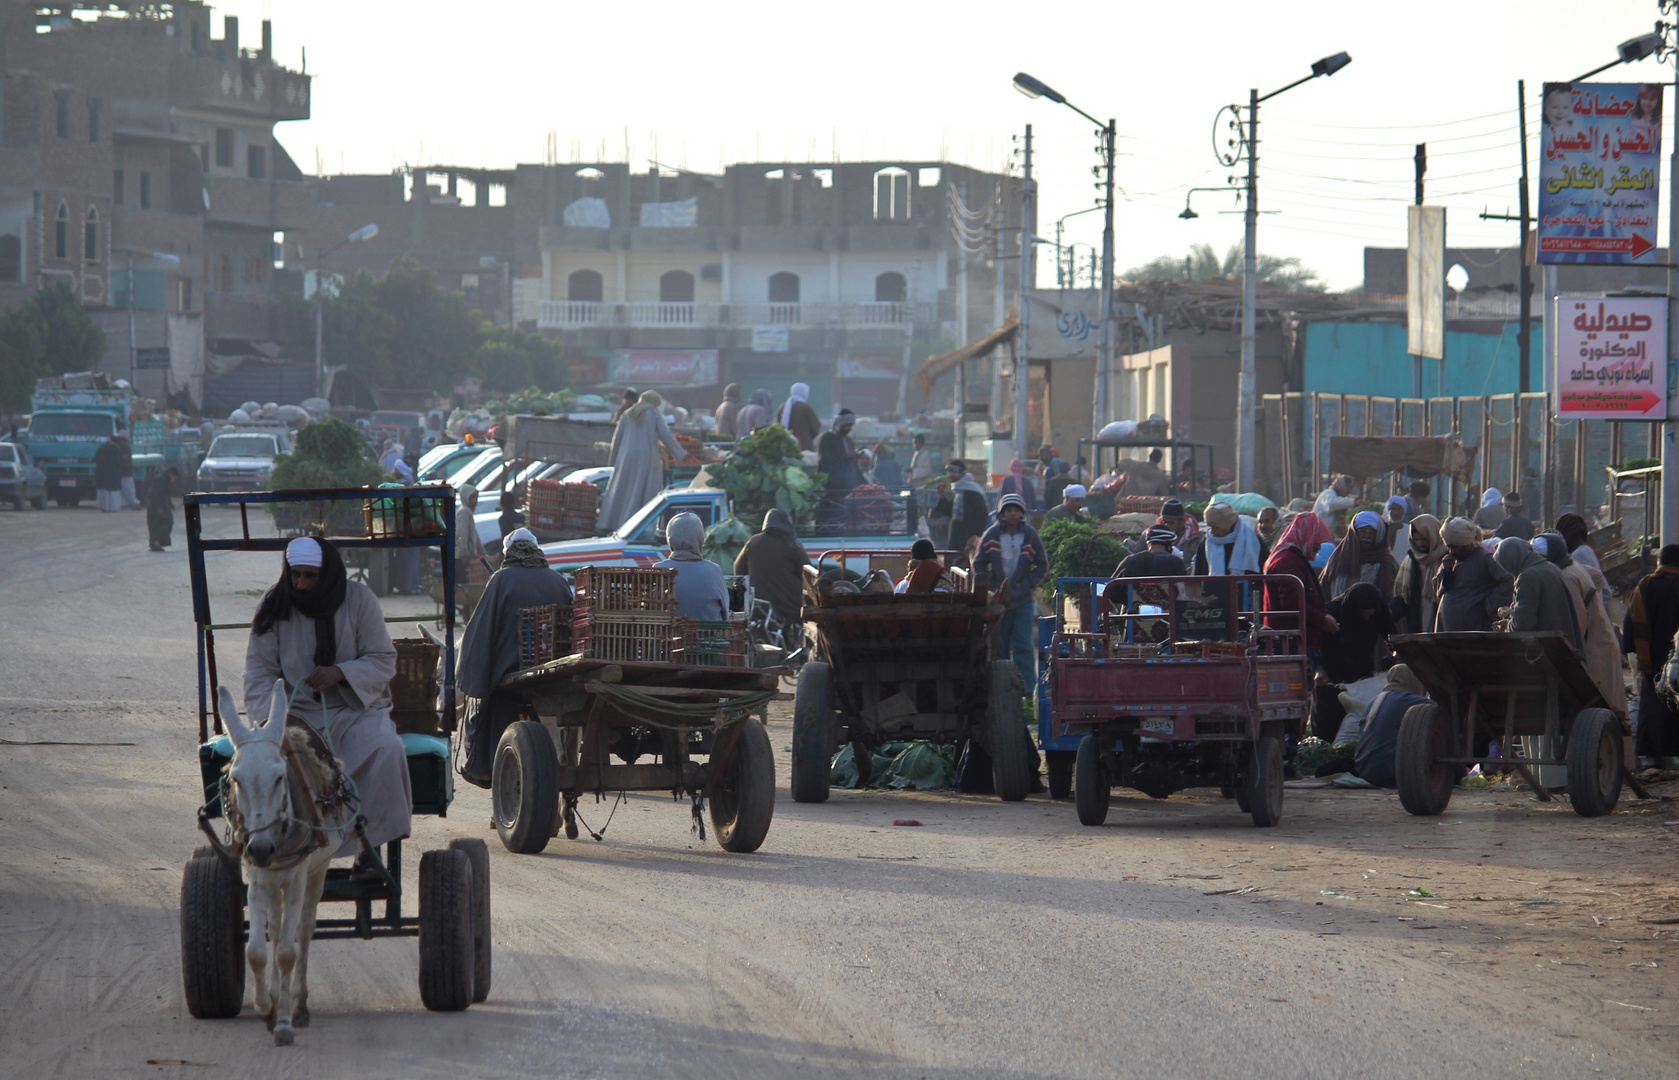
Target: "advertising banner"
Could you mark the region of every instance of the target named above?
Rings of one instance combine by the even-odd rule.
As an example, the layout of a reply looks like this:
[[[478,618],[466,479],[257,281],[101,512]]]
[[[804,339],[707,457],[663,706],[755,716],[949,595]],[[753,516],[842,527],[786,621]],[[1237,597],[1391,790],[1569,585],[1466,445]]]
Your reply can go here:
[[[1044,289],[1033,292],[1029,332],[1029,357],[1034,360],[1053,360],[1096,356],[1100,339],[1100,292],[1096,289],[1078,289],[1056,290]]]
[[[1542,263],[1629,264],[1641,259],[1653,262],[1657,242],[1661,136],[1662,85],[1657,83],[1548,83],[1544,86],[1538,224],[1538,260]]]
[[[752,327],[750,349],[754,352],[788,352],[790,347],[790,327],[785,325],[758,325]]]
[[[1667,358],[1667,300],[1663,297],[1638,297],[1558,296],[1553,300],[1552,323],[1554,328],[1556,407],[1558,418],[1659,421],[1666,418]]]
[[[718,352],[714,350],[614,350],[611,368],[611,383],[642,388],[668,386],[703,386],[716,383],[718,378]]]
[[[1446,209],[1442,207],[1416,205],[1408,207],[1407,291],[1408,335],[1407,351],[1410,355],[1440,359],[1444,358],[1445,330],[1444,308],[1445,288]]]

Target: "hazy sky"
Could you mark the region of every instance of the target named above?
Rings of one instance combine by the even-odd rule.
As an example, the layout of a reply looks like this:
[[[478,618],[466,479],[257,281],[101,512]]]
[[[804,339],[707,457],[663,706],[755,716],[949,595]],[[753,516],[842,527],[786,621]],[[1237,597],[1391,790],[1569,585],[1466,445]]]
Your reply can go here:
[[[543,161],[552,131],[560,161],[625,160],[645,169],[649,159],[705,171],[743,160],[939,159],[993,169],[1006,164],[1026,123],[1034,124],[1041,232],[1052,236],[1056,217],[1091,206],[1095,140],[1088,122],[1063,107],[1022,97],[1009,84],[1016,70],[1029,71],[1096,116],[1118,118],[1117,264],[1121,270],[1203,241],[1223,250],[1242,236],[1237,200],[1218,191],[1194,195],[1198,221],[1178,220],[1188,187],[1222,185],[1233,171],[1214,162],[1210,135],[1219,106],[1286,85],[1323,55],[1346,50],[1354,63],[1333,77],[1305,84],[1261,107],[1260,206],[1260,250],[1301,257],[1339,288],[1359,285],[1364,245],[1403,246],[1416,141],[1429,142],[1428,202],[1447,205],[1449,243],[1498,247],[1516,242],[1516,224],[1477,220],[1480,210],[1514,211],[1519,171],[1515,81],[1528,80],[1530,153],[1536,148],[1540,83],[1574,77],[1615,57],[1616,44],[1653,28],[1655,0],[1420,0],[1404,5],[1293,0],[1138,3],[931,4],[643,3],[635,5],[507,0],[493,5],[417,0],[236,0],[215,11],[241,16],[245,44],[256,44],[260,18],[274,18],[277,59],[315,75],[312,121],[280,125],[279,137],[305,172],[384,172],[406,163],[508,164]],[[1650,59],[1597,78],[1671,82],[1673,68]],[[1099,212],[1067,221],[1067,239],[1100,244]],[[1053,284],[1053,259],[1040,254],[1040,282]]]

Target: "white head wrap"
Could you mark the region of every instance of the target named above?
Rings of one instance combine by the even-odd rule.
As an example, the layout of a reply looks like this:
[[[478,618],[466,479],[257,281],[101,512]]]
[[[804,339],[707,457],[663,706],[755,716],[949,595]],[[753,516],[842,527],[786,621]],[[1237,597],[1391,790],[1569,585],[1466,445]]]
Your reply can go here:
[[[290,567],[310,567],[319,568],[324,564],[321,546],[316,539],[307,536],[294,538],[286,547],[285,558]]]
[[[1063,491],[1064,498],[1083,499],[1087,497],[1087,488],[1083,485],[1073,484],[1065,487]]]
[[[508,534],[504,539],[504,545],[522,540],[527,541],[533,544],[537,544],[538,540],[528,528],[520,527]]]

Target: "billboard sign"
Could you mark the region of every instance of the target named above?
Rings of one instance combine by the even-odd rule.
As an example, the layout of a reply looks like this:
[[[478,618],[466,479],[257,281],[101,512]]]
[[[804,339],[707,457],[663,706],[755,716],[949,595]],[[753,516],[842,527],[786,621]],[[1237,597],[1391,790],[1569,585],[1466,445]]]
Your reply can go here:
[[[751,330],[750,349],[754,352],[787,353],[790,348],[790,327],[786,325],[754,325]]]
[[[1444,207],[1412,205],[1408,209],[1407,289],[1408,340],[1407,351],[1414,356],[1444,359],[1445,321],[1444,315],[1445,285],[1446,211]]]
[[[1662,420],[1666,418],[1667,367],[1667,298],[1661,297],[1557,296],[1553,301],[1552,316],[1557,416],[1564,419]]]
[[[621,350],[614,350],[611,362],[611,383],[644,387],[673,386],[704,386],[716,383],[718,379],[718,350]]]
[[[1538,224],[1538,260],[1542,263],[1630,264],[1642,259],[1653,263],[1657,241],[1661,138],[1662,83],[1546,83],[1544,88]]]

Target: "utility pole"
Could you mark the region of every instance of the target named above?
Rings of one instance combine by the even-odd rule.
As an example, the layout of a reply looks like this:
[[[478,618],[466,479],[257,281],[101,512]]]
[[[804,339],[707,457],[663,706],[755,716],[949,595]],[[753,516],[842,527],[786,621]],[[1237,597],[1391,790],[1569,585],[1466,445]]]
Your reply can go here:
[[[1035,197],[1032,176],[1032,124],[1025,127],[1023,187],[1018,316],[1015,352],[1015,379],[1013,439],[1016,455],[1024,461],[1028,459],[1027,438],[1030,360],[1029,355],[1029,301],[1033,282],[1032,278],[1035,217],[1034,209]]]
[[[1520,131],[1521,176],[1520,180],[1519,207],[1521,236],[1518,250],[1520,254],[1519,283],[1519,323],[1517,335],[1518,355],[1518,392],[1524,394],[1530,391],[1529,361],[1531,337],[1531,296],[1532,288],[1531,269],[1527,255],[1528,234],[1531,227],[1528,149],[1525,119],[1525,80],[1518,80],[1518,119]]]
[[[1007,300],[1004,243],[1004,198],[1001,178],[996,181],[995,191],[996,207],[994,218],[995,240],[995,274],[994,323],[999,329],[1005,324],[1007,313]],[[1002,412],[1004,396],[1001,374],[1002,363],[1000,353],[994,349],[988,361],[991,377],[991,389],[988,422],[991,432],[995,434]]]
[[[1112,417],[1111,389],[1114,349],[1112,290],[1114,271],[1114,182],[1116,122],[1110,117],[1103,132],[1104,204],[1104,226],[1099,308],[1100,322],[1092,435],[1093,440]]]
[[[1244,263],[1241,364],[1238,388],[1238,405],[1237,490],[1244,493],[1253,489],[1255,459],[1256,335],[1257,224],[1258,216],[1257,191],[1257,123],[1259,99],[1257,88],[1252,88],[1248,109],[1246,203],[1244,218]]]
[[[1417,144],[1415,148],[1414,161],[1415,185],[1414,197],[1416,206],[1422,206],[1424,201],[1425,174],[1427,165],[1426,152],[1426,144]],[[1423,357],[1419,354],[1413,354],[1413,397],[1420,399],[1424,397],[1423,378]],[[1412,288],[1417,287],[1412,283]]]
[[[1670,160],[1669,239],[1669,266],[1667,275],[1669,358],[1666,419],[1663,423],[1660,537],[1663,544],[1679,542],[1679,445],[1676,441],[1676,423],[1679,419],[1679,394],[1675,393],[1675,375],[1672,358],[1679,353],[1679,276],[1672,264],[1679,247],[1679,109],[1675,109],[1674,142]],[[1675,94],[1679,96],[1679,50],[1675,50]]]
[[[969,316],[969,280],[967,242],[959,232],[957,237],[958,255],[958,320],[960,328],[958,338],[965,345],[969,340],[970,331]],[[965,439],[966,435],[966,360],[957,365],[955,383],[955,402],[956,424],[954,447],[957,458],[962,459],[966,457]],[[968,183],[964,179],[959,186],[962,213],[967,213]]]

